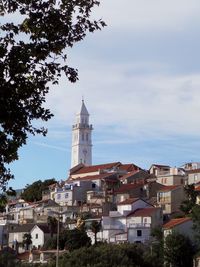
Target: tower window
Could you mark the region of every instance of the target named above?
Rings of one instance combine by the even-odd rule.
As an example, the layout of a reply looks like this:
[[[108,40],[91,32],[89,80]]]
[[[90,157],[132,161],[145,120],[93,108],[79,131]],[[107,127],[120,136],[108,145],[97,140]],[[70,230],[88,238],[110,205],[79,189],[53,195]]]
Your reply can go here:
[[[89,137],[87,132],[86,134],[86,140],[87,142],[89,138],[87,137]]]
[[[84,134],[82,134],[82,141],[84,141]]]

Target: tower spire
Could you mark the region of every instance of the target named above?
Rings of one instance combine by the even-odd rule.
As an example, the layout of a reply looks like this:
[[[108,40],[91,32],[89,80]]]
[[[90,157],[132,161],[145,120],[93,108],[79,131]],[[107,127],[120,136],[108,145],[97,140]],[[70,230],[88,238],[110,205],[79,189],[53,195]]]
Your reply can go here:
[[[92,130],[93,130],[92,125],[89,124],[89,114],[85,105],[83,97],[82,98],[82,102],[80,111],[76,116],[76,122],[77,123],[72,126],[72,152],[71,163],[71,167],[73,167],[79,164],[80,163],[82,163],[86,165],[91,165],[92,163],[92,140],[91,136]]]

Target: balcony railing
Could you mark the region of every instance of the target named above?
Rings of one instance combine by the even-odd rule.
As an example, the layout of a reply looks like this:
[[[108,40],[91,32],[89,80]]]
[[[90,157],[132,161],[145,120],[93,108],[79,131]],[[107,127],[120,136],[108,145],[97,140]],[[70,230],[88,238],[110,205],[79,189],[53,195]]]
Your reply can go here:
[[[116,236],[116,241],[127,241],[127,234],[119,234],[117,235]]]
[[[109,224],[104,224],[103,227],[104,230],[120,230],[124,229],[123,225]]]
[[[121,217],[122,215],[120,212],[116,211],[110,211],[109,214],[110,217]]]
[[[149,223],[129,223],[128,226],[128,228],[150,228],[151,226],[151,224]]]

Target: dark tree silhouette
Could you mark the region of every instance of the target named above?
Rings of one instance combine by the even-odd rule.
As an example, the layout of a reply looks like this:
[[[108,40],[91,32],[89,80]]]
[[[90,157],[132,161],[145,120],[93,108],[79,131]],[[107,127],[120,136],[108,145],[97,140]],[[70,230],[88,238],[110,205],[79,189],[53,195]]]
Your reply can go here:
[[[99,5],[99,1],[95,0],[50,0],[46,1],[36,0],[5,0],[0,2],[0,14],[2,18],[6,17],[0,21],[0,188],[6,191],[7,181],[13,177],[8,167],[11,162],[18,159],[18,150],[22,145],[26,144],[28,134],[41,134],[46,135],[47,130],[42,127],[38,127],[33,123],[37,120],[48,121],[52,116],[50,110],[46,109],[43,105],[45,101],[45,97],[49,90],[49,84],[57,84],[60,76],[64,73],[70,82],[74,82],[78,79],[77,70],[68,65],[68,49],[72,48],[74,44],[84,39],[87,32],[93,32],[102,28],[106,25],[102,20],[94,21],[90,17],[93,8]]]

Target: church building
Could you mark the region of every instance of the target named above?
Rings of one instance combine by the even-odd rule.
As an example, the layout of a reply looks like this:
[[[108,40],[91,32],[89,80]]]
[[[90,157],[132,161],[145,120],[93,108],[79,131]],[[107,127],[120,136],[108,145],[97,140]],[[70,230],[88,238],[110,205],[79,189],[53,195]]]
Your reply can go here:
[[[82,103],[80,111],[76,116],[76,121],[74,125],[72,127],[72,145],[71,164],[71,168],[75,167],[76,166],[81,163],[87,166],[93,165],[92,164],[92,132],[93,128],[91,124],[89,124],[89,114],[85,105],[84,100],[82,100]]]

